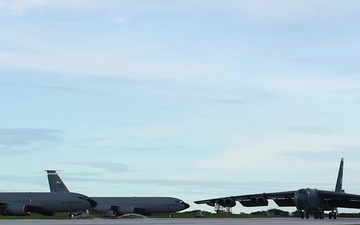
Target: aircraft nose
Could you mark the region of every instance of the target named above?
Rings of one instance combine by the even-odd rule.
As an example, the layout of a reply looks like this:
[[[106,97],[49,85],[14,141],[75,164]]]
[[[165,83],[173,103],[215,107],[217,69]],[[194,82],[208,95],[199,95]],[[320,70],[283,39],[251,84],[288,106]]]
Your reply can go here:
[[[299,193],[296,197],[295,195],[295,204],[298,210],[304,210],[306,207],[306,197],[304,195],[300,194]]]
[[[186,209],[190,207],[190,205],[184,202],[183,205],[184,205],[184,209]]]

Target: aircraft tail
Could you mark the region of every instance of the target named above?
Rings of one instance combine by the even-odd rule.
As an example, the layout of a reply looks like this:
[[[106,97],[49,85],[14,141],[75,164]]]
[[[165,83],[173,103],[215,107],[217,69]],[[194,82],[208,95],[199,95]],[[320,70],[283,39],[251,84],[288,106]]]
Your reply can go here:
[[[339,168],[337,180],[335,188],[336,193],[337,192],[344,192],[344,190],[342,188],[343,178],[343,174],[344,160],[342,157],[341,160]]]
[[[57,173],[56,170],[46,170],[48,179],[49,186],[50,188],[50,192],[70,192]]]

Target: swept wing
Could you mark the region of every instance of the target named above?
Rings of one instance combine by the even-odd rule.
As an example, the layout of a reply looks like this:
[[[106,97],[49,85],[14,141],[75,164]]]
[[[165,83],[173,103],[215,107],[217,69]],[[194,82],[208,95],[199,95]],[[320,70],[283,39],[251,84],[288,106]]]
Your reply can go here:
[[[264,206],[268,205],[268,199],[274,200],[278,206],[295,206],[294,199],[294,195],[296,191],[284,191],[282,192],[277,192],[263,193],[243,195],[233,196],[228,196],[224,197],[216,198],[194,201],[194,203],[199,204],[207,204],[211,206],[218,204],[225,207],[231,207],[235,206],[236,201],[240,202],[244,206],[248,207],[257,206]]]
[[[337,207],[354,208],[359,209],[360,207],[360,195],[350,194],[342,192],[336,192],[330,191],[318,190],[317,192],[322,199],[324,199],[326,205],[331,208]]]

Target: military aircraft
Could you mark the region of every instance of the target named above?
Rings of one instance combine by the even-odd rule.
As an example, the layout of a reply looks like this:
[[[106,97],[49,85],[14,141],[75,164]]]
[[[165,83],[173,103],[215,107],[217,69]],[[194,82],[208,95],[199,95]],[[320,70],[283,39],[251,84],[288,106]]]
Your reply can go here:
[[[314,212],[314,219],[324,219],[324,211],[329,211],[329,219],[337,218],[337,207],[348,208],[353,208],[360,209],[360,195],[346,193],[342,189],[344,160],[342,157],[340,164],[337,181],[335,187],[335,191],[319,190],[318,189],[304,188],[298,190],[290,191],[267,193],[252,194],[246,195],[231,196],[195,201],[196,204],[206,204],[210,206],[219,205],[225,207],[233,207],[236,205],[236,201],[239,201],[243,206],[247,207],[268,206],[268,199],[272,199],[279,207],[288,207],[295,206],[301,213],[301,218],[309,219],[309,214]]]
[[[183,201],[177,198],[169,197],[92,197],[90,198],[98,203],[95,207],[91,208],[100,213],[104,216],[113,217],[133,213],[144,215],[149,215],[153,213],[166,213],[170,214],[189,208],[189,205]],[[70,191],[68,189],[61,179],[55,170],[46,170],[50,189],[51,192],[66,193]]]
[[[60,193],[38,192],[0,192],[0,214],[3,215],[18,215],[16,216],[28,215],[31,213],[36,213],[44,215],[52,215],[56,212],[70,212],[69,216],[73,216],[72,212],[85,210],[91,207],[95,207],[97,203],[86,196],[81,194],[75,193]]]

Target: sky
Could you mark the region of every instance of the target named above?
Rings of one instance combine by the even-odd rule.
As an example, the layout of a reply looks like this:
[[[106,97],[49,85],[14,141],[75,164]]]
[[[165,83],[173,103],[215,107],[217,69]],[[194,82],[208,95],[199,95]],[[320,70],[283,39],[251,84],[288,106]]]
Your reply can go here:
[[[291,190],[306,187],[333,190],[340,158],[345,158],[344,190],[351,193],[360,193],[360,125],[357,121],[360,113],[360,66],[358,62],[360,33],[360,2],[355,0],[336,1],[332,0],[273,1],[259,0],[109,0],[105,1],[95,0],[0,0],[0,160],[2,167],[0,171],[0,191],[49,191],[44,169],[57,169],[70,190],[92,196],[170,196],[182,199],[191,205],[191,209],[214,210],[206,205],[195,205],[192,201],[223,196]],[[276,207],[272,202],[269,207],[249,208],[236,206],[232,212],[248,212]]]

